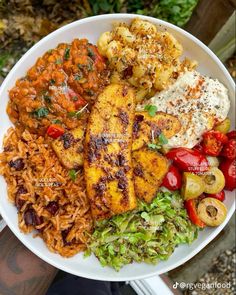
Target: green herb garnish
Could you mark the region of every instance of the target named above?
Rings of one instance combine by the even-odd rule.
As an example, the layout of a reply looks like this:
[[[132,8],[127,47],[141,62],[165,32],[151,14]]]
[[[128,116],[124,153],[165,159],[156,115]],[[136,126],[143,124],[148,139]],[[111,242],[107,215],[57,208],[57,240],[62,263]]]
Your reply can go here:
[[[87,66],[88,71],[93,71],[94,67],[93,69],[93,63],[91,62],[89,62]]]
[[[40,108],[39,108],[33,111],[32,114],[34,117],[41,118],[46,117],[48,115],[49,111],[47,108],[43,107],[42,107]]]
[[[60,58],[58,59],[56,59],[55,64],[62,64],[62,59]]]
[[[53,79],[50,79],[49,82],[50,85],[53,85],[57,82]]]
[[[77,177],[78,171],[77,171],[73,169],[72,168],[69,172],[69,176],[73,182],[74,181],[75,181]]]
[[[51,102],[51,97],[50,96],[45,94],[44,96],[43,94],[43,97],[46,103],[50,104]]]
[[[94,58],[95,54],[93,50],[89,47],[88,48],[88,56],[92,58],[93,56]]]
[[[146,105],[144,109],[146,111],[147,111],[150,116],[153,117],[155,116],[157,111],[157,107],[154,105]]]
[[[168,143],[168,141],[164,134],[162,132],[158,137],[157,141],[155,143],[155,139],[153,137],[153,142],[148,144],[148,146],[150,149],[159,150],[163,147],[162,146]]]
[[[62,121],[58,119],[53,119],[52,122],[54,124],[62,124]]]
[[[82,79],[83,77],[83,75],[81,74],[77,74],[73,77],[75,78],[73,79],[77,81]]]
[[[161,133],[158,138],[159,139],[159,143],[162,145],[169,143],[168,142],[168,140],[163,133]]]
[[[64,54],[64,59],[67,60],[69,59],[70,55],[70,48],[66,48]]]

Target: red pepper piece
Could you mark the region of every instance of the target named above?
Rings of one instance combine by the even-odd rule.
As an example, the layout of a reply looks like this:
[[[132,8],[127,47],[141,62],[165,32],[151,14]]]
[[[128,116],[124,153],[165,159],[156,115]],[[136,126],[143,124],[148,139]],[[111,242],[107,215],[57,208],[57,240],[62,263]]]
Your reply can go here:
[[[226,134],[229,140],[230,139],[236,139],[236,130],[233,130],[231,131]]]
[[[236,158],[236,139],[230,139],[224,146],[222,150],[220,155],[227,158],[232,160]]]
[[[222,202],[225,200],[225,193],[223,189],[222,191],[216,194],[207,194],[206,197],[214,198],[217,199]]]
[[[204,154],[212,156],[218,156],[220,153],[223,147],[223,145],[227,143],[228,139],[226,135],[218,131],[212,130],[203,134],[203,138],[202,145]]]
[[[188,214],[189,218],[193,224],[197,225],[198,227],[203,228],[206,226],[204,222],[200,219],[197,213],[196,206],[196,201],[195,199],[186,200],[184,204]]]
[[[223,172],[225,179],[225,189],[228,190],[232,191],[233,190],[236,188],[236,159],[231,160],[229,159],[224,159],[221,163],[219,167],[219,169]]]
[[[186,148],[174,148],[166,154],[166,158],[173,160],[175,165],[182,171],[189,172],[197,173],[201,172],[205,172],[209,170],[209,164],[205,156],[200,153],[199,151]]]
[[[172,191],[177,190],[181,188],[182,180],[181,174],[180,173],[177,168],[173,165],[172,164],[169,168],[169,170],[165,176],[163,180],[162,185],[163,186]]]
[[[65,131],[64,130],[61,126],[54,124],[53,124],[49,126],[46,133],[51,137],[55,139],[59,137],[63,134],[64,134]]]

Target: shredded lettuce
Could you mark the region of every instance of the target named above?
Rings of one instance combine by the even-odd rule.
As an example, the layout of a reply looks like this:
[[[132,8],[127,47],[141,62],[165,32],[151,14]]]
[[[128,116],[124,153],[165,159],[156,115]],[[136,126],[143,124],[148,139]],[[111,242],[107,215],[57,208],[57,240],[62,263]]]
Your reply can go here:
[[[187,213],[183,205],[183,201],[178,192],[171,193],[169,192],[159,192],[150,205],[144,202],[139,202],[138,207],[135,211],[130,212],[120,215],[115,216],[110,219],[97,222],[85,255],[88,256],[93,252],[103,266],[109,266],[118,271],[125,265],[134,262],[145,262],[151,264],[155,264],[161,260],[167,260],[174,250],[176,246],[182,243],[191,243],[197,237],[198,231],[196,227],[189,221]]]

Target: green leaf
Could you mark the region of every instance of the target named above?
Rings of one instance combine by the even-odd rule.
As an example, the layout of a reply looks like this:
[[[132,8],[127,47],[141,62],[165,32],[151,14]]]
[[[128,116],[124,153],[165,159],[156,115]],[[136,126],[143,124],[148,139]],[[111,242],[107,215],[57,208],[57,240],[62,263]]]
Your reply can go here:
[[[144,109],[146,111],[147,111],[150,116],[153,117],[155,116],[157,111],[157,107],[154,105],[146,105]]]
[[[164,134],[162,133],[161,133],[158,138],[160,144],[163,145],[168,143],[168,141]]]
[[[31,113],[34,117],[38,118],[42,118],[47,116],[49,112],[50,111],[46,108],[44,107],[40,107],[42,108],[39,108],[35,110]]]
[[[148,213],[147,212],[143,212],[142,211],[141,216],[144,220],[148,222],[150,219],[150,217]]]
[[[94,57],[95,55],[94,50],[93,52],[92,48],[88,47],[88,56],[90,57]]]
[[[70,55],[70,48],[67,47],[65,50],[64,55],[64,59],[67,60],[69,59]]]
[[[69,172],[69,176],[73,182],[74,181],[75,181],[77,177],[77,173],[79,173],[75,171],[77,170],[71,169]]]
[[[55,64],[62,64],[62,59],[60,58],[58,59],[56,59]]]
[[[58,119],[53,119],[52,122],[53,124],[57,124],[61,125],[62,123],[62,121]]]
[[[50,79],[49,82],[50,85],[53,85],[57,82],[53,79]]]
[[[161,146],[157,144],[153,143],[149,143],[148,146],[148,148],[152,149],[157,150],[161,149]]]

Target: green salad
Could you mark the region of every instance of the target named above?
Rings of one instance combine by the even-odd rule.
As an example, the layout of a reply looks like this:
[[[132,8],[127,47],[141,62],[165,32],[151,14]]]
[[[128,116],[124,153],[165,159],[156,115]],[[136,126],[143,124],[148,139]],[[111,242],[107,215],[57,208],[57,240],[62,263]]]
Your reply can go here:
[[[183,205],[183,201],[180,195],[176,192],[172,193],[168,192],[158,192],[154,200],[149,204],[143,202],[139,202],[138,207],[135,211],[130,212],[120,215],[115,216],[110,219],[97,222],[95,226],[95,230],[91,237],[91,241],[85,254],[87,256],[93,252],[103,266],[110,266],[119,271],[122,266],[134,262],[145,262],[151,264],[155,264],[160,260],[167,260],[174,250],[176,246],[182,243],[191,243],[197,237],[198,231],[196,227],[190,221]]]

